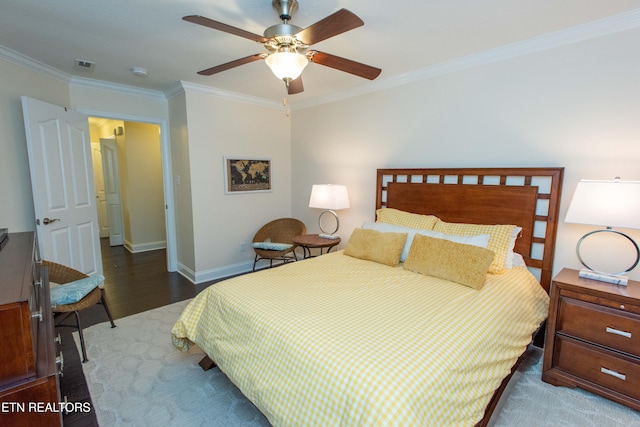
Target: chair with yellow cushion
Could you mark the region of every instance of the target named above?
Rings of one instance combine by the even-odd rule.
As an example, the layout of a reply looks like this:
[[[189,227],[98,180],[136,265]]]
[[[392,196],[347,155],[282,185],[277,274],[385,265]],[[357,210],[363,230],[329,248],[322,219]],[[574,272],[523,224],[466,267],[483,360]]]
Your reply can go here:
[[[103,305],[112,328],[116,327],[109,310],[104,297],[103,285],[104,277],[100,275],[90,276],[67,266],[49,261],[42,260],[42,264],[48,268],[48,276],[51,287],[50,292],[52,311],[56,320],[56,326],[68,326],[78,329],[84,363],[88,361],[83,333],[79,315],[79,311],[93,306],[99,303]],[[59,323],[72,314],[75,314],[75,325]]]
[[[270,261],[270,267],[273,267],[273,260],[279,260],[285,263],[298,260],[295,251],[297,245],[293,243],[293,237],[306,233],[306,225],[301,221],[294,218],[281,218],[272,221],[262,226],[254,236],[252,245],[255,255],[253,269],[255,272],[256,264],[259,260],[266,259]]]

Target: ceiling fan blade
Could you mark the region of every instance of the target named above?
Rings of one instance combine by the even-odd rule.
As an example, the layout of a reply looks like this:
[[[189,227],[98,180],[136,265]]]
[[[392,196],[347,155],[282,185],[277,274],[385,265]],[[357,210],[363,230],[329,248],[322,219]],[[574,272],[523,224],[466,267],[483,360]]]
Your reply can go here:
[[[197,74],[202,75],[208,76],[239,66],[252,62],[263,59],[264,54],[256,54],[242,58],[223,64],[206,69],[198,72]]]
[[[333,68],[342,71],[358,76],[371,80],[374,80],[380,74],[382,70],[368,65],[322,52],[314,51],[309,57],[310,61],[315,63]]]
[[[297,33],[296,36],[299,40],[309,45],[314,44],[339,34],[364,25],[364,22],[356,15],[346,9],[341,9],[336,12]]]
[[[304,90],[301,76],[299,76],[299,77],[289,82],[288,90],[288,94],[291,95],[303,92]]]
[[[268,40],[264,36],[258,35],[232,26],[198,15],[189,15],[182,18],[183,20],[221,31],[238,36],[260,43],[264,43]]]

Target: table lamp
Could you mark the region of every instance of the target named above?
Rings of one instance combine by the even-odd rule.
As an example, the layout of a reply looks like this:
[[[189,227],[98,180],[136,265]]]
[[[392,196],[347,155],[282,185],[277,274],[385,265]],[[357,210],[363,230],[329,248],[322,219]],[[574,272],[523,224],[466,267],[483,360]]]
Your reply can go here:
[[[620,285],[627,285],[628,279],[624,274],[634,269],[638,264],[640,257],[640,251],[635,241],[628,235],[613,229],[613,227],[621,228],[640,229],[640,181],[623,181],[618,178],[612,180],[580,180],[573,195],[566,217],[564,222],[603,226],[607,228],[592,231],[584,235],[577,243],[576,252],[578,259],[585,268],[579,273],[580,277],[603,281]],[[580,246],[587,237],[603,232],[614,233],[627,239],[631,242],[636,252],[635,261],[628,269],[615,273],[611,273],[595,270],[586,264],[580,252]]]
[[[324,209],[320,215],[318,220],[318,224],[321,231],[320,237],[330,239],[335,239],[339,237],[335,235],[339,228],[339,220],[335,210],[350,208],[347,186],[341,185],[326,184],[324,185],[313,185],[309,202],[309,208],[315,208]],[[329,213],[334,216],[336,223],[335,229],[331,232],[327,232],[322,225],[322,216]]]

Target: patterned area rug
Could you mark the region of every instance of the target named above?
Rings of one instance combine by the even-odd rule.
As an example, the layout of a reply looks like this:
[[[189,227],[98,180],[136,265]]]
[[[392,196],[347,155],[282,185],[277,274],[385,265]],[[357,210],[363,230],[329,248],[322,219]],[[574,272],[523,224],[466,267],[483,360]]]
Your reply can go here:
[[[89,360],[83,367],[99,425],[103,427],[120,426],[269,426],[268,421],[217,368],[204,372],[198,364],[203,354],[197,347],[184,354],[171,346],[170,330],[188,301],[184,301],[117,320],[117,328],[111,329],[108,323],[99,324],[84,330]],[[493,425],[502,427],[577,426],[640,426],[640,413],[585,391],[552,386],[541,381],[541,351],[533,347],[518,373],[517,380],[500,404],[501,409],[492,420]],[[77,333],[73,336],[78,345]]]
[[[196,346],[184,353],[177,350],[171,345],[170,330],[189,300],[115,320],[117,328],[111,329],[109,322],[88,327],[84,332],[89,361],[82,365],[100,427],[123,426],[269,426],[268,421],[259,411],[228,379],[218,368],[203,371],[198,363],[204,355]],[[73,336],[78,345],[77,333]]]

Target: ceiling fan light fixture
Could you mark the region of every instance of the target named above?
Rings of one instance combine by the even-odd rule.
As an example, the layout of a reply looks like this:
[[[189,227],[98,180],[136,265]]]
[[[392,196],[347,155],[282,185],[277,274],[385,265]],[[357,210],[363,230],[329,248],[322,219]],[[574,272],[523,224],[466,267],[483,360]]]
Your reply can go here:
[[[265,61],[271,70],[279,79],[287,81],[288,80],[294,80],[299,77],[303,70],[309,62],[305,55],[295,52],[287,52],[279,51],[271,54],[265,58]]]

